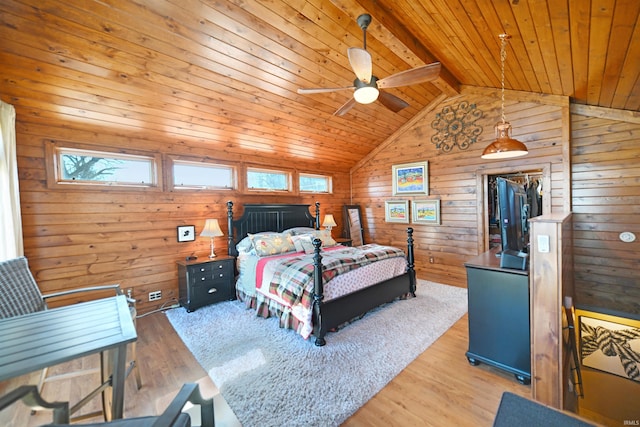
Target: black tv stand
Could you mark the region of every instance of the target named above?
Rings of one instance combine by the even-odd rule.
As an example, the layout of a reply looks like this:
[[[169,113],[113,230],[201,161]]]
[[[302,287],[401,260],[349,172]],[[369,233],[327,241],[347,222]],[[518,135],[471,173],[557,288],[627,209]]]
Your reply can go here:
[[[498,250],[496,249],[484,253],[466,262],[468,299],[469,345],[466,356],[470,364],[475,365],[482,363],[488,364],[514,374],[517,381],[523,384],[531,384],[529,304],[529,294],[528,271],[516,269],[500,268],[497,256]]]

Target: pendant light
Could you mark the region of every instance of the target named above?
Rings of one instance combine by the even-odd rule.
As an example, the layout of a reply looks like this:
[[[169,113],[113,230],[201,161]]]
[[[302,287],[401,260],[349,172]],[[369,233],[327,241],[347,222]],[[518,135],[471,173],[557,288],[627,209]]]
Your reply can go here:
[[[505,120],[505,109],[504,105],[505,95],[505,71],[506,49],[507,41],[511,37],[506,34],[499,35],[501,42],[501,74],[502,94],[501,103],[501,122],[496,123],[496,140],[486,147],[481,157],[483,159],[502,159],[522,156],[529,153],[525,144],[515,139],[511,138],[511,124]]]

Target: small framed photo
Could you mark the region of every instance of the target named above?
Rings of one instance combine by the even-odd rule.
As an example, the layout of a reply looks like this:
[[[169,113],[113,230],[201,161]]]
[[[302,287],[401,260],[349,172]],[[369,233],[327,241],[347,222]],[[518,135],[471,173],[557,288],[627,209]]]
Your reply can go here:
[[[393,195],[417,194],[428,195],[428,162],[426,161],[421,162],[402,164],[392,166],[393,191]]]
[[[182,226],[177,226],[177,242],[187,242],[194,241],[196,237],[195,234],[195,225],[186,225]]]
[[[412,201],[411,212],[412,210],[412,222],[414,223],[433,224],[440,225],[440,199],[427,199],[425,200],[416,200]]]
[[[405,223],[409,223],[409,204],[408,200],[399,200],[395,201],[385,201],[385,222]]]

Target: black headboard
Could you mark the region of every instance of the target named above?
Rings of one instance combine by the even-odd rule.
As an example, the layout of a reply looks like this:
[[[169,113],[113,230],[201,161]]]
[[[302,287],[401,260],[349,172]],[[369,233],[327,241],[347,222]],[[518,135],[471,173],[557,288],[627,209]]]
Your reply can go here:
[[[287,229],[295,227],[311,227],[319,230],[320,220],[320,202],[315,202],[315,216],[311,214],[309,209],[311,205],[305,204],[245,204],[242,216],[236,220],[233,219],[233,201],[227,201],[228,213],[228,254],[237,257],[236,244],[250,233],[252,234],[264,231],[268,231],[281,232]]]

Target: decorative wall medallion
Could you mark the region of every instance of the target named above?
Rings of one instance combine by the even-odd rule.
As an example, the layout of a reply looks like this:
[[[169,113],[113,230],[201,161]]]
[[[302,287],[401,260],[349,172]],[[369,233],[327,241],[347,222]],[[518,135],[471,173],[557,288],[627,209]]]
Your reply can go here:
[[[476,104],[470,104],[466,101],[462,101],[457,107],[453,106],[447,106],[443,108],[441,112],[436,114],[435,119],[432,123],[432,128],[437,131],[430,140],[436,145],[436,148],[445,152],[450,152],[456,146],[462,150],[466,150],[474,143],[482,132],[484,128],[474,123],[483,116],[483,112],[476,108]]]

